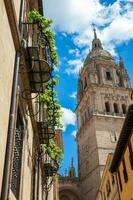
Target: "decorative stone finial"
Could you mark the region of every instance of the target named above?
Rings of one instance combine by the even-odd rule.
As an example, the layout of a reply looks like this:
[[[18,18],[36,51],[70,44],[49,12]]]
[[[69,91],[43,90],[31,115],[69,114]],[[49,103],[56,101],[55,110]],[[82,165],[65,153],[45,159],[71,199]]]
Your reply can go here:
[[[96,25],[92,24],[94,33],[94,39],[97,39],[97,35],[95,26]]]
[[[97,39],[96,29],[94,28],[93,27],[94,35],[94,39]]]
[[[73,158],[72,156],[71,164],[71,168],[75,167],[74,166],[74,163]]]
[[[120,54],[119,55],[119,66],[123,68],[124,68],[124,63],[122,58]]]

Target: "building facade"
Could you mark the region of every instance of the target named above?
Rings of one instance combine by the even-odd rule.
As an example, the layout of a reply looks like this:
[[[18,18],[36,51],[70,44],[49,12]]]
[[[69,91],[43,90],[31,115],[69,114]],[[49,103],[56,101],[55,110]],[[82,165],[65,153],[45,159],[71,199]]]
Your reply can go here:
[[[129,106],[128,112],[122,129],[117,145],[114,155],[111,165],[110,170],[112,173],[116,175],[117,179],[119,195],[121,200],[129,199],[132,200],[133,198],[133,156],[133,104]]]
[[[112,153],[108,155],[106,163],[102,176],[101,180],[97,193],[96,200],[120,200],[119,195],[117,182],[115,174],[110,173],[110,166],[112,161],[113,155]]]
[[[1,112],[0,127],[1,134],[0,141],[0,155],[1,159],[0,164],[0,200],[8,200],[6,199],[14,200],[26,200],[58,199],[57,190],[54,188],[58,186],[50,180],[53,179],[45,171],[47,155],[42,153],[41,145],[44,144],[49,137],[49,132],[44,108],[40,101],[36,98],[41,92],[45,92],[45,88],[43,86],[44,82],[48,82],[50,78],[50,63],[46,58],[46,54],[44,54],[45,47],[40,47],[38,37],[42,33],[36,24],[28,22],[28,12],[35,9],[43,16],[43,6],[41,0],[20,0],[16,1],[12,0],[0,0],[0,16],[1,17],[0,24],[1,28],[0,35],[0,64],[1,68],[0,79],[0,89],[1,93],[0,102],[0,114]],[[52,130],[51,135],[56,133]],[[46,72],[43,67],[47,68]],[[51,190],[49,190],[51,185]]]
[[[106,161],[108,154],[114,151],[125,116],[127,108],[131,103],[131,94],[130,81],[121,57],[118,65],[117,65],[109,52],[103,49],[101,41],[97,37],[96,32],[94,28],[94,38],[92,42],[92,48],[86,58],[82,69],[79,75],[78,86],[78,104],[76,110],[78,125],[77,139],[78,153],[78,165],[79,177],[81,185],[82,194],[84,195],[83,200],[94,200],[96,197],[97,191],[99,187],[101,177]]]

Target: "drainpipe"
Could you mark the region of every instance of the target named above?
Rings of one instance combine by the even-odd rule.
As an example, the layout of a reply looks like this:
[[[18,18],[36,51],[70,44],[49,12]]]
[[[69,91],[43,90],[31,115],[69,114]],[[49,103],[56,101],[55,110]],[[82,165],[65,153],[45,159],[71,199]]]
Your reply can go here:
[[[20,54],[18,50],[16,53],[15,60],[14,73],[12,89],[11,103],[10,108],[9,122],[8,127],[7,140],[6,149],[5,158],[4,167],[3,176],[2,185],[1,196],[1,200],[7,200],[9,195],[10,178],[11,174],[11,161],[13,145],[15,129],[14,128],[15,117],[16,101],[16,97],[18,82],[18,74],[19,68]]]
[[[39,159],[39,154],[38,152],[37,159],[37,200],[39,200],[39,192],[40,178],[40,172],[39,174],[40,170],[40,166]]]

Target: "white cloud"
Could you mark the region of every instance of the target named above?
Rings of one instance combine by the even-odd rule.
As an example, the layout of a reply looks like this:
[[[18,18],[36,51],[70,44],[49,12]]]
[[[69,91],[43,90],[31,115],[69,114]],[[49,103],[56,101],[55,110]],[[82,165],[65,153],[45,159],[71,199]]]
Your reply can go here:
[[[76,115],[72,110],[62,107],[62,121],[61,119],[63,126],[63,131],[65,131],[67,126],[69,125],[73,125],[73,127],[76,123]]]
[[[74,92],[71,94],[70,95],[71,98],[76,99],[77,97],[77,92]]]
[[[76,137],[77,131],[75,129],[71,134],[72,136]]]
[[[69,67],[70,68],[66,69],[66,73],[69,74],[75,74],[75,75],[79,73],[79,71],[81,68],[83,64],[83,63],[81,59],[77,59],[73,60],[69,60],[68,63]]]
[[[65,37],[67,37],[67,33],[66,32],[62,32],[62,35]]]
[[[69,33],[77,33],[73,37],[73,41],[77,47],[81,47],[79,46],[90,48],[89,44],[90,45],[93,38],[92,24],[94,23],[97,28],[97,33],[102,42],[104,47],[108,50],[115,55],[115,47],[121,43],[126,42],[131,39],[133,39],[133,0],[117,0],[112,4],[107,5],[100,2],[100,0],[58,0],[58,10],[57,7],[57,0],[45,0],[44,4],[46,15],[54,20],[54,26],[58,28],[58,30]],[[68,70],[68,73],[76,73],[76,69],[80,66],[79,65],[74,69]]]
[[[47,16],[53,19],[54,21],[55,26],[58,27],[61,31],[65,31],[70,33],[80,31],[78,30],[82,31],[90,21],[93,21],[93,19],[96,19],[97,15],[96,13],[98,13],[102,10],[104,6],[101,5],[98,0],[58,0],[58,7],[57,4],[57,0],[46,0],[44,1],[44,5],[45,11]]]
[[[77,49],[71,49],[69,50],[69,54],[75,55],[77,57],[81,56],[80,55],[80,51],[76,48]]]

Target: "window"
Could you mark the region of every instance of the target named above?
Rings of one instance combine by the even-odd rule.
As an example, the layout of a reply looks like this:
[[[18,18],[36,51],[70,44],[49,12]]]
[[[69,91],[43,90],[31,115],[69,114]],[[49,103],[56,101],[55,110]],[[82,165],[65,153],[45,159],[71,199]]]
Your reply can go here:
[[[113,174],[111,174],[112,180],[112,184],[113,186],[115,182],[115,178]]]
[[[119,168],[118,171],[118,177],[120,189],[122,192],[123,187],[122,189],[122,184],[120,175]]]
[[[117,141],[116,133],[113,131],[111,131],[110,135],[110,139],[112,143],[116,143]]]
[[[132,146],[130,141],[128,144],[129,154],[129,158],[132,171],[133,169],[133,151]]]
[[[106,187],[107,193],[107,197],[108,197],[111,191],[110,182],[108,179]]]
[[[88,118],[87,112],[86,110],[85,115],[85,121],[87,121],[87,116]]]
[[[13,163],[12,170],[11,187],[11,189],[17,200],[19,197],[20,184],[21,170],[22,155],[23,139],[23,123],[19,113],[19,110],[18,113],[16,127],[15,141],[14,148]]]
[[[90,115],[90,108],[88,106],[88,118]]]
[[[126,166],[124,158],[122,159],[123,169],[123,173],[125,184],[128,180],[128,176],[126,168]]]
[[[122,104],[122,110],[123,114],[126,114],[126,105],[124,104]]]
[[[110,71],[107,71],[105,72],[106,80],[110,80],[108,81],[112,80],[111,74]]]
[[[87,81],[85,76],[84,85],[84,90],[87,86]]]
[[[114,111],[115,113],[119,113],[118,104],[116,103],[114,103]]]
[[[109,102],[105,102],[105,106],[106,112],[110,112],[110,106]]]

